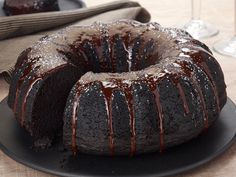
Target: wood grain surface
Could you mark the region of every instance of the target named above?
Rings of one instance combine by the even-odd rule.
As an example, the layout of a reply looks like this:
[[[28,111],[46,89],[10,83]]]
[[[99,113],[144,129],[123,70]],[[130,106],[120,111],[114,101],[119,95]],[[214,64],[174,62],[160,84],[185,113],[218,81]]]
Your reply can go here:
[[[220,31],[220,32],[217,36],[207,39],[201,41],[205,42],[212,50],[213,43],[221,39],[229,37],[233,35],[234,18],[233,17],[234,13],[234,9],[233,0],[206,0],[202,2],[202,7],[201,18],[215,25]],[[175,26],[179,24],[183,23],[189,20],[191,12],[190,6],[191,0],[138,0],[138,2],[150,12],[152,16],[152,21],[158,22],[164,26]],[[200,167],[180,175],[174,177],[236,177],[236,143],[222,155],[218,157],[214,160]],[[53,176],[32,169],[18,163],[8,157],[0,151],[0,177],[48,177]],[[229,97],[236,103],[236,59],[219,55],[220,54],[213,53],[222,67],[224,73],[227,86],[227,92]],[[7,95],[8,91],[8,86],[0,77],[0,101]],[[111,2],[108,0],[86,0],[87,6],[99,4],[105,2]]]

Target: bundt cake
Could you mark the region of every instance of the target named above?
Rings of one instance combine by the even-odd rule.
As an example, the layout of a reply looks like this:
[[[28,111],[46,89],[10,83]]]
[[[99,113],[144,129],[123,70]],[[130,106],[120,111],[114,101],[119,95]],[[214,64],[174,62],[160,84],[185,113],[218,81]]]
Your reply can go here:
[[[164,28],[156,23],[143,24],[135,21],[122,20],[107,24],[95,23],[90,26],[75,26],[66,28],[54,34],[44,37],[34,45],[22,52],[17,61],[9,91],[8,104],[13,109],[16,118],[20,125],[30,132],[35,141],[35,146],[48,146],[55,137],[63,139],[65,147],[75,154],[79,152],[83,153],[109,155],[132,155],[158,151],[187,141],[195,137],[212,125],[217,118],[226,101],[226,88],[222,71],[220,66],[207,46],[193,38],[183,30],[172,28]]]
[[[42,12],[53,11],[59,11],[58,0],[5,0],[3,8],[7,16],[8,15],[15,15],[26,14]]]

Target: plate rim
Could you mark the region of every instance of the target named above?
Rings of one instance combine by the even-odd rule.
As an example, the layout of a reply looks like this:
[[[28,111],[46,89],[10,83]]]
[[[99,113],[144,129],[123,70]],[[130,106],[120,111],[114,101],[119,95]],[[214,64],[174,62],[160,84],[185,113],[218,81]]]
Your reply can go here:
[[[185,166],[177,169],[175,169],[170,172],[163,172],[159,174],[144,174],[146,175],[141,174],[129,175],[124,175],[127,177],[165,177],[180,174],[184,172],[187,172],[191,170],[201,166],[220,156],[236,142],[236,131],[235,133],[231,140],[224,146],[215,153],[212,155],[196,163],[188,165]],[[30,164],[30,163],[26,161],[26,162],[20,158],[15,154],[12,152],[11,154],[10,151],[0,142],[0,150],[6,155],[13,160],[29,168],[40,171],[44,173],[50,174],[53,175],[69,177],[91,177],[91,175],[87,174],[76,174],[78,175],[73,174],[69,174],[65,172],[60,172],[53,170],[48,169],[44,167],[38,166],[34,164]],[[236,111],[236,105],[228,96],[227,99],[227,103],[229,106],[233,106]],[[1,105],[8,98],[6,96],[4,99],[0,101],[0,107]],[[108,175],[92,175],[98,177],[103,177]],[[119,175],[114,175],[117,176]]]

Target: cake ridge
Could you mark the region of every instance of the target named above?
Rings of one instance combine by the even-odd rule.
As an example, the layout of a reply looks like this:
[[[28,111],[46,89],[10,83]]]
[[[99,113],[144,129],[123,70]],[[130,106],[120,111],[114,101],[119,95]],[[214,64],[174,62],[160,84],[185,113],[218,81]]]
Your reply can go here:
[[[24,119],[25,111],[25,107],[28,95],[29,95],[29,93],[31,90],[34,84],[36,84],[36,82],[42,81],[42,78],[41,77],[37,77],[32,81],[31,81],[30,85],[23,99],[23,102],[21,108],[21,117],[20,115],[21,126],[25,125],[24,124]]]
[[[79,95],[79,91],[76,89],[76,93],[77,92],[72,105],[73,109],[72,116],[72,126],[71,124],[72,130],[72,151],[75,156],[77,153],[76,135],[77,123],[77,117],[76,119],[77,115],[76,117],[77,112],[77,108],[79,103],[80,96]],[[77,86],[77,85],[76,83],[76,88],[79,88]]]
[[[196,60],[194,60],[194,56],[193,58],[192,56],[190,60],[188,59],[184,61],[189,62],[194,61],[195,63],[192,62],[192,64],[194,64],[201,68],[204,73],[206,74],[210,81],[211,87],[212,85],[213,90],[216,100],[217,108],[218,112],[220,112],[219,97],[215,83],[215,81],[213,79],[212,75],[209,70],[208,66],[206,65],[204,60],[203,60],[200,62],[196,62]]]
[[[102,86],[101,90],[104,96],[106,107],[108,118],[109,135],[109,146],[111,155],[114,155],[115,151],[114,138],[113,123],[112,120],[113,122],[112,113],[112,105],[113,93],[113,89],[108,87],[104,87],[103,83],[100,81],[101,86]]]
[[[130,154],[131,156],[135,155],[136,151],[136,139],[135,122],[133,106],[133,97],[131,89],[132,88],[126,85],[124,88],[124,91],[128,107],[130,119],[130,123],[131,139],[131,145]],[[122,85],[124,85],[123,83]]]
[[[152,91],[155,97],[155,102],[158,112],[159,123],[160,139],[160,148],[159,150],[161,153],[164,149],[164,129],[163,125],[164,117],[163,110],[160,100],[160,95],[158,90],[157,88]]]
[[[189,75],[186,75],[186,77],[187,77],[191,80],[197,91],[199,95],[202,105],[203,112],[204,114],[205,130],[208,129],[209,125],[208,124],[208,115],[206,106],[203,94],[201,89],[198,84],[199,84],[196,79],[194,75],[192,74],[190,75],[193,77],[189,77]],[[187,68],[183,66],[181,62],[179,62],[183,70],[186,71]],[[212,88],[214,91],[214,88],[212,82],[210,81],[211,86],[212,84]],[[201,64],[197,64],[199,68],[199,66],[203,66]],[[191,62],[191,60],[187,60],[189,61],[184,61],[187,62]],[[219,102],[215,101],[218,102],[215,104],[217,104],[216,106],[218,107],[218,103]],[[203,71],[204,72],[206,73],[206,71],[205,71],[201,68]],[[184,72],[184,74],[185,74],[189,72]],[[217,100],[217,94],[216,96],[216,100]],[[217,112],[218,110],[218,109],[217,107]],[[215,90],[214,93],[215,95]],[[195,64],[194,62],[193,64]]]
[[[205,101],[203,97],[203,94],[196,80],[195,79],[195,78],[190,79],[194,82],[193,83],[195,86],[198,92],[202,105],[202,107],[204,115],[205,129],[205,130],[209,128],[208,121],[208,116],[207,112],[208,112],[207,110]]]
[[[171,76],[171,80],[178,89],[180,96],[181,99],[183,103],[184,111],[186,115],[190,113],[190,112],[186,99],[183,89],[178,79],[180,78],[175,79],[177,78],[172,79],[174,78],[172,77]]]

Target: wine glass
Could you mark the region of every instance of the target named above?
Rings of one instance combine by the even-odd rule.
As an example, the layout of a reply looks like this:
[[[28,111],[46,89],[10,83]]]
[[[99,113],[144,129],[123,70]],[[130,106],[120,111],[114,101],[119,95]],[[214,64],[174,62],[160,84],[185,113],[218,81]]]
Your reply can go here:
[[[192,8],[192,16],[190,21],[182,27],[185,30],[191,35],[192,35],[193,38],[197,39],[201,39],[213,36],[217,34],[218,34],[219,31],[212,25],[208,23],[203,21],[200,19],[201,5],[201,0],[192,0],[191,4]]]
[[[220,41],[214,44],[213,49],[217,52],[223,55],[230,56],[236,58],[236,0],[235,0],[234,5],[235,6],[234,9],[234,36],[231,38]]]

